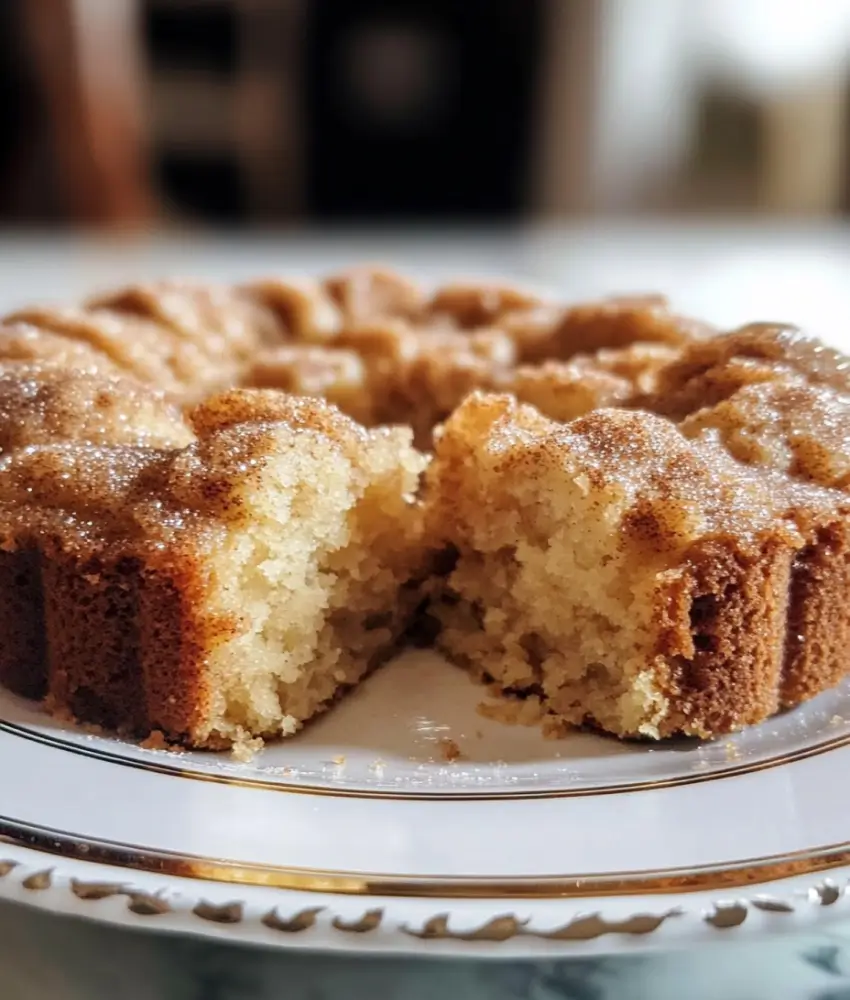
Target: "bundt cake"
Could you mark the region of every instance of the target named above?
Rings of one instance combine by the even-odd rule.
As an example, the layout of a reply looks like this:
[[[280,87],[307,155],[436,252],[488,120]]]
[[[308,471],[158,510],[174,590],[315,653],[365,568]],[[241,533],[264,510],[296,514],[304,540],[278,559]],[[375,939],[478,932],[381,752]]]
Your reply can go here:
[[[568,307],[506,284],[453,284],[428,295],[406,277],[365,267],[317,282],[265,279],[227,288],[174,281],[122,289],[75,308],[21,309],[0,323],[0,682],[78,720],[197,747],[250,746],[252,740],[290,734],[397,649],[413,630],[551,730],[587,723],[622,737],[715,736],[758,722],[839,682],[850,665],[850,361],[794,329],[760,323],[726,334],[675,313],[657,296]]]

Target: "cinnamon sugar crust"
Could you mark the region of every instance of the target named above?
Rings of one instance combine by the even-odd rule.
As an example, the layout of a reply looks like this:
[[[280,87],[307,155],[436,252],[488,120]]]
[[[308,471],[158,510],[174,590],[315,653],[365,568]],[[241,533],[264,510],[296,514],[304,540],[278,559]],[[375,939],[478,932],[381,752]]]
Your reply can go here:
[[[378,267],[359,267],[327,277],[322,283],[322,289],[338,307],[344,319],[345,325],[353,325],[380,320],[396,318],[415,320],[420,314],[424,305],[424,295],[416,283],[395,272]]]
[[[53,364],[4,366],[0,362],[0,455],[15,449],[56,442],[83,441],[92,444],[119,444],[146,447],[177,447],[190,443],[192,434],[178,406],[161,393],[127,377],[71,370]]]
[[[0,362],[6,366],[17,363],[29,364],[50,363],[89,373],[122,374],[122,368],[95,347],[39,327],[20,322],[8,322],[0,325]]]
[[[337,304],[318,282],[306,280],[285,280],[278,278],[268,278],[243,285],[239,290],[244,297],[260,303],[274,315],[278,328],[270,336],[262,338],[265,345],[272,346],[284,339],[320,343],[333,342],[343,325],[343,316]]]
[[[641,403],[647,407],[679,420],[696,409],[720,402],[747,385],[780,380],[828,387],[844,394],[850,393],[850,363],[843,355],[793,327],[774,324],[751,324],[729,334],[691,342],[684,346],[680,356],[659,371],[657,387]]]
[[[75,307],[21,309],[0,326],[0,682],[79,720],[191,746],[253,748],[257,739],[291,734],[387,657],[424,614],[438,648],[555,733],[585,721],[619,736],[719,735],[760,721],[837,683],[847,675],[850,623],[850,361],[794,328],[757,323],[725,335],[677,314],[658,296],[567,307],[512,285],[456,283],[429,294],[401,275],[359,267],[319,282],[270,278],[228,287],[174,281],[127,287]]]
[[[266,350],[258,354],[241,382],[246,388],[275,389],[301,396],[323,398],[357,421],[370,426],[379,422],[375,416],[375,403],[372,380],[368,369],[360,355],[355,350],[298,344],[290,344]]]
[[[715,405],[702,408],[687,416],[681,423],[682,432],[688,437],[717,436],[733,457],[744,463],[781,471],[791,477],[846,491],[850,483],[850,398],[825,387],[800,384],[795,380],[749,384]]]
[[[552,359],[565,360],[577,354],[593,352],[608,348],[623,348],[633,344],[662,344],[677,346],[709,336],[716,331],[707,324],[673,313],[663,296],[613,297],[604,301],[567,307],[550,303],[509,313],[501,317],[501,325],[515,341],[521,360],[531,362]]]
[[[458,282],[444,286],[434,293],[427,305],[427,311],[430,317],[444,318],[463,329],[474,329],[495,324],[512,313],[522,313],[544,306],[544,301],[539,295],[516,286],[502,283],[486,283]]]

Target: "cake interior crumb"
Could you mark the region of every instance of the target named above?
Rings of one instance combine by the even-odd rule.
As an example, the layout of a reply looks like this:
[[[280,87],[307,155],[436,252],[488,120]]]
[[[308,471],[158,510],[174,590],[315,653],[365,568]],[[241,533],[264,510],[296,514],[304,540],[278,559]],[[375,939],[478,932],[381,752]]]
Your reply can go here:
[[[546,711],[539,696],[533,695],[523,698],[513,696],[499,692],[491,687],[490,692],[494,699],[493,701],[482,701],[476,707],[477,713],[485,718],[503,723],[527,726],[533,726],[541,723],[546,715]]]
[[[184,752],[185,748],[179,744],[169,743],[164,733],[160,729],[155,729],[143,740],[139,744],[140,748],[148,750],[160,750],[178,753]]]
[[[262,749],[264,745],[264,740],[260,738],[245,738],[234,741],[231,750],[231,754],[233,759],[241,763],[250,763]]]

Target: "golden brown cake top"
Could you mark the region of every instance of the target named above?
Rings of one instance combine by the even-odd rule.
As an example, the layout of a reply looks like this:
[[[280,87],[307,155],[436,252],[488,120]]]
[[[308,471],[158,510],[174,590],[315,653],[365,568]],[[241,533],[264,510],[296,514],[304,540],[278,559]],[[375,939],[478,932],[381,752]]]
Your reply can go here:
[[[57,333],[21,322],[0,323],[0,363],[52,363],[74,369],[107,374],[119,374],[123,370],[105,354],[87,343],[74,340]]]
[[[676,346],[707,337],[716,331],[706,323],[674,314],[665,298],[658,296],[620,297],[572,306],[549,303],[538,307],[506,314],[500,318],[500,325],[515,341],[520,358],[531,363],[547,359],[567,359],[577,354],[594,352],[607,348],[623,348],[636,343],[656,343]]]
[[[618,298],[569,307],[522,288],[491,282],[449,284],[429,294],[403,276],[382,269],[360,267],[319,281],[273,278],[222,286],[176,281],[140,284],[92,298],[80,308],[37,307],[19,311],[0,328],[0,362],[5,368],[0,438],[7,449],[63,441],[167,447],[186,442],[187,429],[176,412],[158,393],[164,392],[188,409],[201,437],[209,428],[256,422],[261,410],[271,422],[286,420],[270,397],[246,397],[227,389],[247,386],[324,398],[367,425],[408,424],[421,448],[430,448],[432,430],[473,390],[509,392],[539,408],[546,416],[567,422],[603,408],[646,409],[682,423],[680,439],[725,449],[739,462],[819,486],[846,489],[845,396],[850,397],[850,361],[792,328],[757,323],[725,335],[677,314],[661,296]],[[67,378],[46,374],[29,397],[33,375],[11,369],[32,365],[68,368]],[[156,390],[122,389],[95,378],[126,378]]]
[[[322,288],[341,312],[345,325],[364,323],[389,318],[416,319],[423,308],[424,294],[416,283],[393,271],[379,267],[362,266],[330,276],[323,281]]]
[[[365,367],[358,352],[341,348],[328,348],[318,345],[288,344],[261,352],[253,362],[243,380],[245,388],[276,388],[294,392],[299,395],[322,396],[340,384],[361,385],[365,377]]]
[[[653,343],[635,342],[624,347],[616,348],[603,348],[590,355],[577,355],[572,359],[576,363],[590,365],[625,379],[632,385],[632,391],[637,394],[646,394],[656,390],[659,375],[668,366],[679,358],[682,350],[681,346],[661,343]]]
[[[84,305],[91,310],[104,310],[150,321],[159,325],[182,339],[196,342],[211,354],[219,355],[223,363],[250,358],[260,345],[279,341],[283,335],[280,319],[259,294],[253,295],[239,288],[194,282],[165,280],[160,282],[127,286],[114,292],[93,297]]]
[[[571,512],[559,504],[559,496],[568,483],[582,491],[600,520],[611,520],[610,528],[622,532],[624,537],[652,552],[678,550],[713,537],[732,538],[742,546],[757,542],[766,533],[792,536],[795,531],[785,515],[803,494],[764,471],[739,464],[714,440],[688,439],[669,420],[644,412],[601,408],[565,424],[544,419],[535,409],[517,403],[511,396],[475,394],[465,400],[443,427],[435,443],[435,463],[428,477],[438,476],[441,500],[433,528],[439,535],[441,523],[463,522],[485,536],[488,530],[488,510],[513,511],[518,521],[518,537],[537,537],[541,544]],[[808,503],[834,503],[834,494],[812,488],[804,496]],[[498,542],[504,545],[504,524]]]
[[[681,424],[682,432],[689,437],[716,437],[735,458],[745,463],[778,470],[795,478],[846,491],[850,488],[850,398],[823,386],[808,386],[789,381],[768,382],[746,385],[721,403],[693,412]]]
[[[33,307],[16,312],[8,319],[13,322],[25,322],[77,342],[86,344],[104,354],[116,367],[142,381],[174,394],[190,394],[196,387],[198,392],[206,392],[222,378],[220,360],[198,344],[183,340],[172,332],[146,319],[105,309],[88,309],[80,307]]]
[[[634,393],[633,382],[595,363],[593,357],[585,356],[580,359],[565,362],[549,361],[536,365],[523,365],[503,373],[493,386],[501,391],[513,393],[519,401],[532,404],[546,416],[559,421],[568,421],[598,407],[609,407],[626,403]]]
[[[850,363],[843,355],[796,329],[772,324],[753,324],[728,334],[689,344],[655,375],[655,389],[632,400],[633,405],[643,406],[680,422],[683,433],[692,438],[716,440],[739,462],[777,471],[796,480],[846,491],[850,463]]]
[[[699,408],[722,401],[743,386],[768,381],[787,380],[828,386],[842,393],[850,393],[850,359],[794,327],[760,323],[746,326],[730,333],[692,342],[684,347],[680,356],[659,372],[656,390],[646,401],[646,405],[658,412],[680,418]]]
[[[435,420],[442,419],[466,391],[494,386],[501,375],[545,347],[543,356],[566,357],[607,345],[637,354],[631,361],[598,358],[598,366],[630,380],[643,392],[651,387],[649,342],[679,343],[690,335],[691,326],[670,314],[662,299],[619,300],[568,308],[543,301],[537,293],[495,282],[448,284],[429,295],[408,279],[385,269],[360,267],[321,280],[265,278],[232,286],[170,280],[133,285],[92,297],[80,307],[35,306],[12,313],[0,335],[0,359],[53,360],[94,371],[121,372],[170,393],[190,405],[233,385],[260,385],[323,394],[360,419],[372,422],[411,422],[424,443]],[[319,355],[317,347],[355,352],[362,361],[361,393],[355,387],[351,355]],[[526,337],[542,310],[546,315],[541,343],[530,351]],[[633,372],[615,370],[618,365],[644,370],[643,385]]]
[[[235,389],[212,397],[192,409],[188,419],[199,437],[207,437],[215,432],[239,425],[252,425],[270,423],[285,423],[293,428],[308,429],[324,435],[347,446],[356,447],[356,443],[366,441],[370,432],[334,408],[317,399],[292,396],[271,390]]]
[[[190,414],[197,438],[180,447],[151,447],[139,444],[97,446],[81,441],[43,444],[12,450],[0,457],[0,521],[5,535],[16,526],[24,535],[36,529],[67,550],[85,550],[87,540],[116,541],[129,553],[133,544],[142,545],[149,554],[178,531],[187,543],[206,539],[212,545],[219,526],[259,515],[266,497],[258,485],[266,480],[296,493],[308,504],[311,491],[330,488],[319,471],[348,466],[351,480],[362,491],[376,472],[398,465],[418,474],[425,460],[410,448],[410,431],[402,428],[366,430],[323,401],[288,396],[275,392],[236,390],[206,401]]]
[[[434,293],[427,305],[427,312],[430,317],[447,319],[463,329],[472,329],[496,324],[508,314],[532,310],[544,305],[544,300],[537,294],[511,284],[492,282],[458,282],[445,285]]]
[[[305,279],[266,278],[243,284],[237,291],[242,297],[260,304],[275,317],[276,326],[268,331],[261,331],[260,342],[266,345],[272,345],[286,339],[321,343],[334,340],[343,325],[343,317],[338,307],[318,282]]]
[[[58,442],[77,442],[95,445],[132,445],[144,447],[182,447],[194,438],[179,409],[162,394],[129,378],[74,370],[50,364],[34,365],[12,364],[0,367],[0,454],[12,449]]]
[[[407,321],[393,317],[358,323],[344,327],[333,346],[353,350],[363,358],[365,364],[374,370],[377,366],[386,371],[399,369],[419,353],[421,336],[419,329]]]

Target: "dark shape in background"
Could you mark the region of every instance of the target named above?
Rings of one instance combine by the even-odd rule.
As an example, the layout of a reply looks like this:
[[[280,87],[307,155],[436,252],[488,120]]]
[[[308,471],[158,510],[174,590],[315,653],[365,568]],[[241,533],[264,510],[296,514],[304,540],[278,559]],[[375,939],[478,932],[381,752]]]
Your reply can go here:
[[[528,0],[407,0],[372,0],[358,3],[310,5],[307,18],[304,105],[306,123],[307,202],[310,213],[318,218],[385,219],[401,217],[426,219],[503,218],[519,215],[525,207],[529,153],[540,52],[540,5]]]

